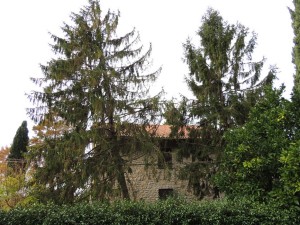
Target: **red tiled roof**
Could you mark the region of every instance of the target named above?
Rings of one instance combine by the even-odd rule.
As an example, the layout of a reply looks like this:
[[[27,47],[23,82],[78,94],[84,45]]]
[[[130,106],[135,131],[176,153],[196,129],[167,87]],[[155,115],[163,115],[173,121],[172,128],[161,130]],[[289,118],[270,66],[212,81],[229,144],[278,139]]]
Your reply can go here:
[[[147,130],[152,134],[158,137],[168,138],[170,136],[171,132],[171,126],[169,125],[152,125],[154,126],[150,126]],[[183,132],[182,133],[180,136],[183,138],[188,138],[188,131],[186,127],[185,127],[180,130],[179,130],[178,134],[179,133]]]

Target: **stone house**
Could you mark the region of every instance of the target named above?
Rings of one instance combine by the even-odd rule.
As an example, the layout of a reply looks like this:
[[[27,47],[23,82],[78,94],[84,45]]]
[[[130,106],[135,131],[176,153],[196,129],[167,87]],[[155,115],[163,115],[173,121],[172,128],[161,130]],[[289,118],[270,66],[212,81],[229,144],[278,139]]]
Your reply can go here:
[[[160,146],[163,158],[163,161],[157,156],[157,163],[154,168],[145,169],[145,165],[142,157],[138,159],[134,160],[131,166],[132,170],[132,173],[128,174],[128,185],[132,199],[137,200],[143,200],[152,202],[157,200],[166,198],[173,195],[183,197],[187,199],[196,199],[191,190],[189,190],[188,181],[179,179],[177,175],[178,175],[180,168],[186,163],[191,162],[188,158],[179,163],[176,159],[174,150],[178,144],[177,140],[170,138],[171,129],[169,125],[161,125],[156,127],[155,134],[160,140]],[[182,138],[187,138],[186,130],[185,132]]]

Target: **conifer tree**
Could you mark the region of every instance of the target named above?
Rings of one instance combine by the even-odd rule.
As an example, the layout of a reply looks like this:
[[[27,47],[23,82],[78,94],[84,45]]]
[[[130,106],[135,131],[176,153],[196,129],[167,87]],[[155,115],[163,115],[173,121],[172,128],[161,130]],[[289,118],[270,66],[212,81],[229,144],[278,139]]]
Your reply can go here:
[[[23,121],[21,125],[18,129],[14,137],[12,145],[10,149],[10,152],[7,158],[8,162],[8,166],[11,168],[19,169],[24,167],[24,156],[23,154],[27,152],[27,147],[29,143],[28,131],[27,126],[27,121]]]
[[[290,8],[289,8],[292,20],[292,25],[294,32],[294,45],[292,53],[293,58],[292,60],[295,65],[296,72],[294,76],[294,82],[293,93],[296,94],[296,91],[299,96],[300,92],[300,1],[298,0],[293,0],[294,6],[294,10]]]
[[[35,121],[41,123],[46,120],[55,122],[63,121],[64,126],[68,127],[62,134],[45,137],[44,147],[31,148],[31,160],[36,162],[37,167],[35,177],[37,183],[41,186],[43,196],[56,196],[55,202],[72,202],[78,199],[98,199],[109,198],[115,193],[119,193],[122,198],[130,198],[127,179],[127,174],[131,172],[130,164],[133,158],[143,156],[146,164],[151,162],[151,156],[156,149],[155,145],[145,128],[151,124],[157,124],[161,113],[159,103],[160,93],[153,97],[149,96],[149,84],[155,81],[160,69],[149,73],[151,46],[145,50],[139,44],[139,36],[134,29],[122,36],[118,36],[117,31],[120,14],[109,11],[104,15],[98,1],[89,0],[89,4],[81,9],[79,13],[71,13],[72,24],[65,24],[62,28],[64,36],[51,35],[54,43],[51,47],[58,57],[41,66],[44,76],[43,78],[32,80],[43,87],[43,92],[35,92],[29,95],[30,99],[38,105],[34,108],[30,109],[29,113]]]
[[[300,121],[300,113],[298,109],[299,109],[300,105],[300,1],[298,0],[294,0],[293,2],[294,6],[294,10],[290,8],[289,8],[291,16],[292,22],[292,27],[294,31],[294,46],[292,52],[292,62],[293,62],[295,66],[294,83],[293,89],[291,97],[292,101],[292,105],[293,109],[290,110],[295,113],[291,120],[291,123],[294,124],[295,134],[300,135],[299,128],[297,125]]]
[[[252,62],[252,54],[255,48],[256,42],[256,33],[249,33],[248,29],[241,24],[231,25],[224,21],[218,12],[212,9],[208,9],[207,13],[203,18],[202,25],[197,33],[200,39],[200,46],[197,47],[188,39],[184,46],[185,53],[184,58],[189,68],[189,74],[186,78],[187,84],[196,99],[189,100],[184,97],[178,108],[174,103],[169,103],[166,115],[168,123],[173,124],[173,129],[178,130],[178,127],[194,124],[189,129],[189,138],[187,142],[179,151],[179,158],[186,157],[192,155],[193,163],[189,164],[182,172],[182,178],[189,178],[190,185],[194,188],[195,193],[201,197],[209,190],[207,180],[210,176],[211,172],[216,169],[215,162],[219,160],[224,147],[224,143],[223,136],[224,132],[230,128],[243,124],[246,120],[250,109],[262,94],[263,86],[267,84],[272,84],[275,74],[275,68],[271,69],[268,75],[264,79],[260,79],[260,75],[265,61]],[[175,118],[170,115],[177,114],[182,115]]]

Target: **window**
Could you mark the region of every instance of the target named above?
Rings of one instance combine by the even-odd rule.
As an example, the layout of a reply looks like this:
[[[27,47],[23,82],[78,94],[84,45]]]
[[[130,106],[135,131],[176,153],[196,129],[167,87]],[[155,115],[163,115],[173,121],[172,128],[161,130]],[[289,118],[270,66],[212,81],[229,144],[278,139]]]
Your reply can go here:
[[[171,149],[164,149],[166,150],[162,152],[162,157],[158,157],[158,168],[161,169],[165,169],[167,168],[172,169],[172,156]]]
[[[160,200],[164,200],[168,198],[169,197],[175,196],[174,195],[174,190],[172,188],[169,188],[165,189],[160,189],[158,190],[159,198]]]

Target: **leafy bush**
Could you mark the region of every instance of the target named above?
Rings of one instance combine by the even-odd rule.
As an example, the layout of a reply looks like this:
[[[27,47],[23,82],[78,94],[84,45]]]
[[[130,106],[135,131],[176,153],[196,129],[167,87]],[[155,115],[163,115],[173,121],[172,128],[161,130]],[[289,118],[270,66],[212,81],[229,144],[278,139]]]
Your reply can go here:
[[[70,225],[74,224],[87,225],[112,225],[129,225],[133,224],[138,225],[186,225],[190,224],[217,225],[247,225],[262,224],[266,225],[277,224],[283,224],[287,225],[300,224],[300,212],[293,209],[285,209],[279,208],[274,205],[256,203],[244,200],[234,201],[223,199],[224,200],[205,202],[188,202],[180,200],[169,199],[165,201],[160,201],[155,203],[133,202],[122,201],[109,204],[107,203],[79,204],[59,206],[53,205],[35,205],[28,208],[16,208],[8,212],[0,211],[0,224],[11,225]]]
[[[266,89],[266,94],[252,110],[246,123],[242,126],[231,130],[225,133],[226,148],[225,148],[220,169],[218,173],[214,178],[214,182],[227,197],[232,198],[239,196],[246,196],[263,202],[273,200],[281,201],[282,205],[293,204],[295,196],[298,192],[299,180],[298,174],[300,169],[298,160],[299,152],[299,147],[290,145],[298,140],[300,135],[299,128],[299,115],[294,114],[295,108],[292,103],[282,97],[283,88],[279,90]]]

